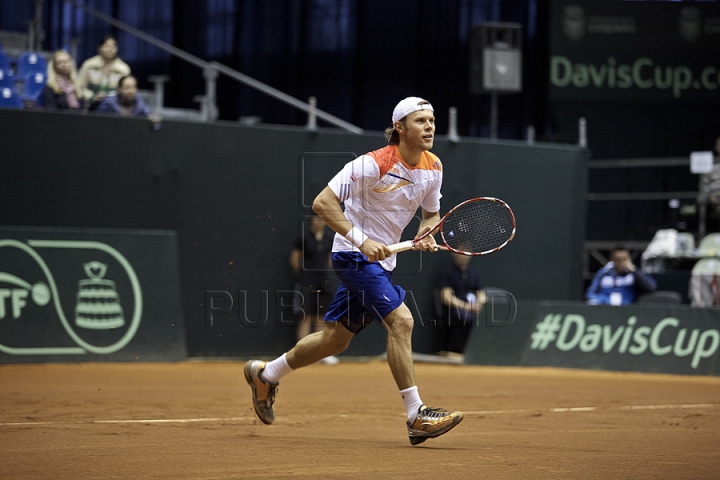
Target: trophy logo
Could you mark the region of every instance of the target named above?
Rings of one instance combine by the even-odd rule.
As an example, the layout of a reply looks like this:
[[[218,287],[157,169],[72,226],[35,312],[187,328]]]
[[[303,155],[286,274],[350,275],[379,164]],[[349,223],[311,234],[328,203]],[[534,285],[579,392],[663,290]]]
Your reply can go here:
[[[104,330],[122,327],[125,323],[123,312],[116,289],[115,281],[104,279],[108,266],[98,261],[91,261],[83,266],[88,279],[80,280],[75,311],[75,322],[78,327],[99,330]]]
[[[691,43],[695,41],[699,38],[701,31],[701,21],[699,9],[692,7],[682,8],[680,13],[679,26],[679,30],[680,34],[687,42]]]
[[[0,353],[11,355],[59,355],[112,354],[122,349],[133,339],[141,323],[143,307],[142,290],[134,268],[122,254],[112,246],[102,242],[81,240],[37,239],[20,240],[5,238],[0,241]],[[43,334],[43,328],[62,329],[68,338],[54,342],[54,338]],[[53,260],[49,266],[43,254]],[[64,303],[61,298],[64,294],[70,300]],[[83,267],[71,266],[68,261]],[[66,256],[62,252],[73,252]],[[83,259],[75,263],[78,256]],[[74,285],[79,286],[75,294]]]
[[[567,5],[564,10],[563,26],[563,30],[566,36],[573,41],[577,41],[585,35],[585,15],[584,10],[581,6],[575,5]]]

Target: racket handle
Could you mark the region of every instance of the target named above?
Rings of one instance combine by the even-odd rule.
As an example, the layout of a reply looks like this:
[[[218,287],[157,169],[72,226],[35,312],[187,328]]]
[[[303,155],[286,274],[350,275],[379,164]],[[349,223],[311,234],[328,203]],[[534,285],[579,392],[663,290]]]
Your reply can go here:
[[[413,240],[407,240],[409,241],[405,241],[391,245],[387,247],[394,253],[405,251],[412,249],[415,245]]]

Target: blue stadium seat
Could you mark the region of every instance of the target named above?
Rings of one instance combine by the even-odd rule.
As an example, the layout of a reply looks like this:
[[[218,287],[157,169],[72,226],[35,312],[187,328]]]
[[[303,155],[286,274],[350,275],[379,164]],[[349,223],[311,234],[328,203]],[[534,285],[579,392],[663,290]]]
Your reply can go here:
[[[15,108],[23,108],[23,103],[21,98],[14,86],[10,87],[0,87],[0,107]]]
[[[26,75],[23,90],[22,99],[31,101],[40,104],[40,97],[47,80],[47,75],[43,72],[37,72]]]
[[[46,74],[47,70],[47,61],[41,56],[35,53],[29,52],[25,52],[20,57],[18,61],[18,75],[22,77],[26,77],[30,74],[35,73],[41,73]]]
[[[12,66],[10,60],[5,53],[1,50],[0,51],[0,71],[6,72],[12,72]]]
[[[12,86],[14,89],[15,83],[15,77],[12,70],[7,71],[0,69],[0,88],[4,87],[8,87]]]

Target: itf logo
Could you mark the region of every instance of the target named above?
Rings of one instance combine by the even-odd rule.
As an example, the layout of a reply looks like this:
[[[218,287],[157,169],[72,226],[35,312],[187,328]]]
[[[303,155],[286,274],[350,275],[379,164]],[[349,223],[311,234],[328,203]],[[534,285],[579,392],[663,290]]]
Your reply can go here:
[[[41,240],[29,240],[25,242],[13,239],[0,239],[0,352],[11,355],[111,354],[121,349],[132,340],[140,325],[143,304],[142,293],[135,271],[125,257],[114,248],[104,243],[91,241]]]

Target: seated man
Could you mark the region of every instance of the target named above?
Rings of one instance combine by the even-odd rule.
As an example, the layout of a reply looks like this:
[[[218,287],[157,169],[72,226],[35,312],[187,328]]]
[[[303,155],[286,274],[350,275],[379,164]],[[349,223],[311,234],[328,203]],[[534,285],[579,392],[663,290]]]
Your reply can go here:
[[[137,93],[137,81],[134,76],[129,75],[121,78],[118,82],[117,94],[105,96],[96,110],[97,112],[118,114],[123,116],[142,117],[146,117],[151,113],[151,109]]]
[[[629,252],[626,248],[618,247],[611,252],[610,261],[603,268],[598,271],[586,293],[587,303],[595,305],[626,305],[634,302],[640,294],[655,291],[657,282],[651,277],[646,275],[636,268],[631,260]]]

